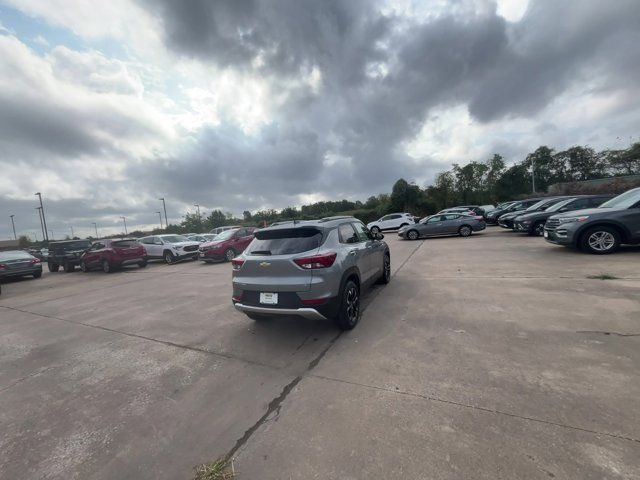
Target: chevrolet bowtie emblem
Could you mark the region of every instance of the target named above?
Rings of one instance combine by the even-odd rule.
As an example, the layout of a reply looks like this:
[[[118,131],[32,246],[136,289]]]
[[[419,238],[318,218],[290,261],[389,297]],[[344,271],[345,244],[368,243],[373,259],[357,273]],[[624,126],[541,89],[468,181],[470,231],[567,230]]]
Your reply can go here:
[[[258,265],[261,267],[267,267],[271,265],[271,263],[269,262],[262,262]]]

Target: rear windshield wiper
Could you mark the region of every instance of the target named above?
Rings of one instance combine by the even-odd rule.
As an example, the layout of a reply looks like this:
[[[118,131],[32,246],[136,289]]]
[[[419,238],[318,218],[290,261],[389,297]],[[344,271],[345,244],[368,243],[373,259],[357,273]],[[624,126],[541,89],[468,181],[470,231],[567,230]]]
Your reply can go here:
[[[270,255],[272,254],[270,250],[254,250],[256,251],[252,251],[251,254],[256,255]]]

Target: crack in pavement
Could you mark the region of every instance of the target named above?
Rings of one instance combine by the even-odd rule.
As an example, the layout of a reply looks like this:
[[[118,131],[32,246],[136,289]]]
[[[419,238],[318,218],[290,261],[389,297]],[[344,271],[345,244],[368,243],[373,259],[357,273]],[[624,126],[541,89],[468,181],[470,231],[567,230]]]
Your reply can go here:
[[[584,432],[597,435],[601,435],[623,440],[640,443],[640,439],[612,433],[599,431],[567,424],[517,414],[500,410],[446,399],[431,395],[426,395],[408,391],[391,389],[391,388],[365,384],[361,383],[313,374],[307,376],[324,380],[347,384],[365,388],[424,399],[430,401],[466,408],[482,412],[505,416],[562,428]]]
[[[28,311],[19,308],[0,305],[0,309],[5,309],[64,322],[89,328],[92,328],[108,332],[153,342],[172,347],[196,352],[219,357],[243,362],[249,364],[281,371],[281,368],[268,364],[247,359],[233,355],[219,352],[205,348],[181,344],[170,341],[158,339],[151,337],[110,328],[57,317]]]
[[[221,458],[225,461],[230,461],[239,450],[243,448],[251,437],[266,421],[279,416],[283,402],[304,377],[308,375],[320,362],[345,331],[340,331],[331,339],[323,350],[312,360],[304,371],[285,386],[279,395],[271,400],[265,413],[250,427],[245,432],[236,442],[234,446]],[[420,249],[424,242],[421,242],[413,249],[407,257],[390,277],[394,278],[416,252]],[[370,291],[369,301],[362,309],[363,313],[373,302],[384,289],[378,288]]]
[[[640,333],[623,333],[612,331],[577,331],[576,333],[588,334],[592,334],[613,335],[623,337],[635,337],[640,336]]]

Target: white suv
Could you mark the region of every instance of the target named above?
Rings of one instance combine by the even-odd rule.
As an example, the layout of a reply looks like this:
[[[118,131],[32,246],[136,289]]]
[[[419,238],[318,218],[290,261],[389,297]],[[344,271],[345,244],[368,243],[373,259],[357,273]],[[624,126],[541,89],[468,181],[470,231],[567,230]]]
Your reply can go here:
[[[395,213],[386,215],[379,219],[366,225],[372,233],[378,233],[383,230],[396,230],[404,226],[410,225],[416,223],[413,215],[406,213]]]
[[[146,250],[149,259],[163,259],[168,265],[178,260],[190,257],[194,260],[197,260],[199,256],[199,242],[190,240],[185,236],[174,234],[164,234],[162,235],[157,235],[140,238],[139,242],[143,244]]]

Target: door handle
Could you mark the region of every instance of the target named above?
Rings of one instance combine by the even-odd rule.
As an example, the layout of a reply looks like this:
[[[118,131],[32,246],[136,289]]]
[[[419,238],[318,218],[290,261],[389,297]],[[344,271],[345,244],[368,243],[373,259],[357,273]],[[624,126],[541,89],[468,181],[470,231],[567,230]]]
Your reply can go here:
[[[357,254],[357,250],[354,249],[349,251],[349,255],[355,255]]]

